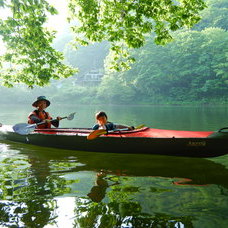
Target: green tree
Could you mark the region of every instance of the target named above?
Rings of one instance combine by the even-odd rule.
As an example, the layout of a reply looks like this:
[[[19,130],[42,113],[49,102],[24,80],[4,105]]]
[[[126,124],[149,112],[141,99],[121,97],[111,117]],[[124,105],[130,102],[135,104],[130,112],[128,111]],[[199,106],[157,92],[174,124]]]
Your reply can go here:
[[[132,53],[139,61],[131,67],[132,69],[119,75],[119,79],[125,87],[120,90],[114,91],[108,82],[108,78],[104,78],[101,86],[106,85],[106,91],[110,90],[113,97],[119,95],[128,87],[135,88],[135,93],[137,93],[137,99],[152,102],[161,100],[162,101],[186,101],[199,100],[203,98],[224,97],[228,92],[228,71],[227,58],[228,48],[227,44],[228,40],[228,36],[225,30],[218,28],[209,28],[202,31],[194,31],[188,30],[174,33],[175,41],[165,46],[157,46],[150,42],[144,47],[139,50]]]
[[[177,1],[167,0],[153,0],[155,1],[145,0],[138,1],[132,0],[119,0],[109,1],[103,0],[99,1],[93,0],[70,0],[69,7],[71,13],[70,20],[78,19],[81,23],[73,28],[74,32],[81,35],[82,39],[77,35],[76,40],[84,44],[88,44],[90,41],[99,42],[106,40],[111,43],[111,49],[113,52],[113,59],[111,67],[116,70],[127,69],[129,68],[129,63],[135,60],[126,52],[126,48],[137,48],[141,47],[145,44],[147,36],[154,32],[156,35],[154,39],[156,44],[164,44],[173,39],[169,31],[174,31],[186,26],[191,27],[200,20],[199,12],[205,8],[205,3],[201,0],[181,0]]]
[[[146,36],[151,35],[152,31],[156,34],[155,43],[163,44],[172,39],[169,30],[173,31],[186,26],[192,26],[200,20],[199,13],[205,6],[203,0],[181,0],[177,1],[167,0],[157,0],[153,1],[145,0],[141,1],[125,0],[104,1],[88,0],[69,0],[69,8],[71,12],[70,20],[78,20],[81,24],[77,27],[72,27],[77,36],[76,40],[81,41],[82,44],[87,44],[91,41],[100,42],[104,40],[111,42],[111,48],[114,53],[113,64],[113,68],[118,70],[129,67],[123,63],[123,59],[130,62],[134,60],[126,53],[125,46],[128,48],[138,48],[144,45],[146,40]],[[56,51],[51,46],[55,34],[45,29],[44,25],[47,20],[47,14],[57,14],[57,11],[45,0],[0,0],[0,6],[10,10],[11,14],[5,19],[0,19],[0,34],[4,43],[6,44],[7,52],[0,59],[1,73],[2,83],[6,86],[11,86],[16,83],[22,82],[31,87],[35,85],[42,86],[48,83],[52,78],[57,79],[73,75],[74,70],[62,63],[63,55]]]
[[[125,103],[132,102],[136,94],[135,93],[135,89],[131,87],[131,85],[127,83],[126,82],[121,76],[117,76],[115,73],[111,73],[113,74],[106,75],[103,80],[100,86],[99,86],[97,94],[98,100],[102,100],[103,101],[106,103],[112,104]]]
[[[228,1],[226,0],[207,0],[207,3],[208,7],[202,11],[201,17],[202,15],[202,20],[192,28],[198,30],[202,30],[208,27],[218,27],[223,29],[228,30]]]
[[[67,66],[62,63],[63,55],[50,46],[56,33],[48,31],[44,28],[44,24],[47,20],[47,14],[55,14],[58,12],[44,0],[12,0],[10,1],[0,1],[0,6],[2,6],[9,9],[11,13],[6,19],[0,19],[0,34],[4,43],[6,44],[7,52],[0,57],[1,77],[3,85],[8,86],[13,86],[13,84],[21,82],[26,84],[30,87],[33,87],[34,85],[43,86],[48,83],[49,83],[50,79],[58,79],[62,77],[70,77],[74,72],[72,68]]]

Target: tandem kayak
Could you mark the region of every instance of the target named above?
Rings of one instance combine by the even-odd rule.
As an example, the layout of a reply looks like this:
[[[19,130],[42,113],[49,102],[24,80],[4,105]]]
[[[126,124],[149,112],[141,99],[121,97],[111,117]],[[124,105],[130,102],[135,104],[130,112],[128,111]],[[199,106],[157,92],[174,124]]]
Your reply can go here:
[[[61,128],[41,129],[37,129],[26,135],[22,135],[15,132],[11,126],[3,125],[0,129],[0,139],[35,145],[65,149],[83,151],[115,153],[122,153],[153,154],[193,157],[212,157],[224,155],[228,153],[228,128],[222,128],[217,131],[189,131],[167,130],[144,127],[135,130],[115,131],[100,136],[93,140],[87,140],[87,136],[92,132],[92,129],[86,128]]]

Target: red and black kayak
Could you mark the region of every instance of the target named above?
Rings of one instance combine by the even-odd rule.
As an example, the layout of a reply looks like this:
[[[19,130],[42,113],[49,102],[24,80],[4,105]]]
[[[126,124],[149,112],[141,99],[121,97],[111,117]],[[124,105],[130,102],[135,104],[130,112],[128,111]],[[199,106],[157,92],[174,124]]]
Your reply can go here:
[[[143,127],[140,129],[128,131],[115,131],[100,136],[93,140],[87,140],[87,136],[92,132],[92,129],[86,128],[69,128],[37,129],[26,135],[15,133],[11,126],[4,126],[0,128],[0,139],[18,142],[35,145],[65,149],[83,151],[88,151],[112,153],[133,153],[171,155],[175,156],[198,157],[212,157],[224,155],[228,153],[228,128],[222,128],[217,131],[188,131],[166,130]]]

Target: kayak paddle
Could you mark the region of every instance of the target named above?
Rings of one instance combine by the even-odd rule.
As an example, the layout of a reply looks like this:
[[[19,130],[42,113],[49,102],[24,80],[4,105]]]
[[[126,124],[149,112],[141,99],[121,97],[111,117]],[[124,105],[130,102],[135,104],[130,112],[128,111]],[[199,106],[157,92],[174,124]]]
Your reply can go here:
[[[34,131],[35,128],[39,125],[41,125],[45,123],[45,121],[42,121],[42,122],[34,124],[20,123],[13,126],[13,128],[14,132],[15,132],[22,135],[26,135],[33,131]],[[60,119],[65,119],[70,120],[74,119],[75,112],[73,113],[72,113],[68,116],[63,117]],[[51,120],[50,122],[55,121],[58,119],[53,119],[55,120]]]
[[[88,140],[92,140],[100,136],[105,134],[114,132],[119,131],[126,131],[130,129],[128,128],[125,128],[121,129],[116,129],[108,131],[103,129],[95,130],[90,133],[87,137]],[[134,128],[136,130],[141,128],[145,126],[146,125],[140,125]]]

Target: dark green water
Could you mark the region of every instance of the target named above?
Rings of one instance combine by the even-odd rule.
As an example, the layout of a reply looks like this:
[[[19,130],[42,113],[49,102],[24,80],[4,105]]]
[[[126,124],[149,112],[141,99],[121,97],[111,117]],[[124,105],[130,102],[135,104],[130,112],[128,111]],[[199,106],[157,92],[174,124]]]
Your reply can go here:
[[[0,141],[0,227],[86,227],[90,228],[97,227],[101,228],[116,227],[126,228],[135,227],[197,227],[201,228],[228,227],[228,155],[211,159],[186,158],[163,156],[94,153],[75,151],[60,150]],[[141,106],[134,107],[112,106],[104,107],[84,106],[66,107],[56,106],[49,109],[53,116],[64,115],[76,111],[77,115],[73,121],[62,121],[61,127],[88,127],[94,124],[94,112],[105,109],[112,121],[132,125],[138,125],[143,124],[157,128],[192,130],[215,130],[221,127],[227,126],[228,107],[187,107],[157,106],[149,107]],[[10,107],[4,106],[0,114],[1,122],[7,124],[14,124],[20,122],[26,122],[26,117],[31,107]]]

